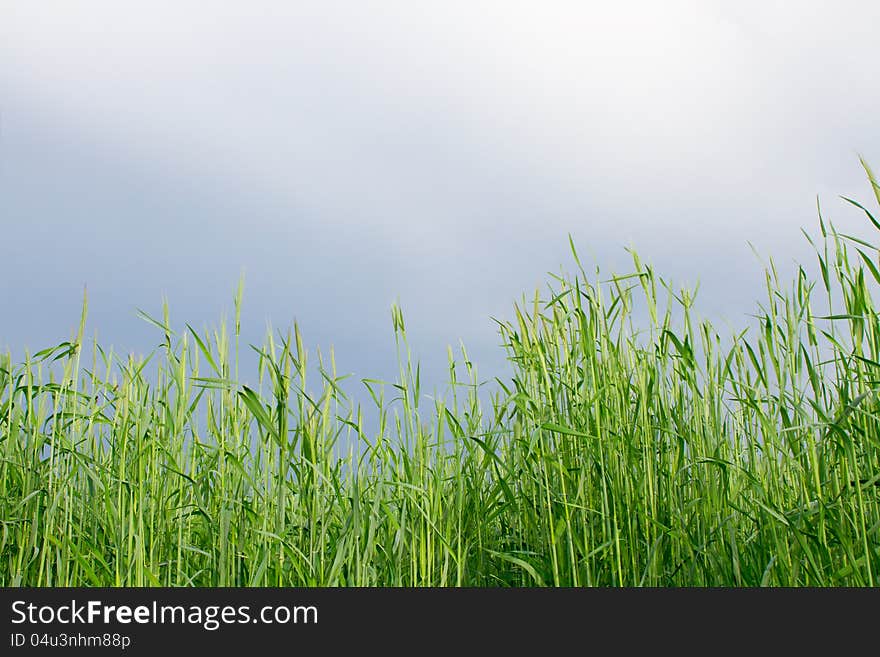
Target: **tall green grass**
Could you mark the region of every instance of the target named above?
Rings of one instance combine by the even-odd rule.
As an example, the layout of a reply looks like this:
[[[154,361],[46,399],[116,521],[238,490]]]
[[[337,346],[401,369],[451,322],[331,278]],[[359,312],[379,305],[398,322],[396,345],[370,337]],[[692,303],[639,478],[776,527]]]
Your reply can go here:
[[[771,263],[766,269],[766,293],[752,325],[735,335],[722,334],[695,314],[692,294],[669,285],[634,254],[632,273],[606,278],[583,269],[572,244],[574,275],[554,277],[547,291],[516,304],[513,320],[497,322],[513,368],[513,378],[496,381],[488,404],[468,354],[449,358],[449,386],[443,396],[427,396],[408,347],[403,314],[391,310],[401,369],[395,383],[363,380],[373,410],[351,402],[331,354],[308,355],[297,327],[284,334],[269,333],[258,349],[240,345],[241,288],[236,295],[233,329],[174,331],[167,310],[155,323],[164,345],[146,358],[121,358],[84,339],[85,305],[78,336],[14,364],[8,355],[0,360],[0,582],[5,586],[127,585],[143,586],[356,585],[448,586],[599,585],[626,586],[876,586],[880,575],[880,318],[870,293],[880,285],[880,252],[869,240],[841,234],[820,217],[815,278],[803,268],[786,284]],[[255,389],[237,384],[240,357],[256,358],[261,382]],[[880,225],[870,211],[851,200],[878,230]],[[865,164],[878,204],[880,186]]]

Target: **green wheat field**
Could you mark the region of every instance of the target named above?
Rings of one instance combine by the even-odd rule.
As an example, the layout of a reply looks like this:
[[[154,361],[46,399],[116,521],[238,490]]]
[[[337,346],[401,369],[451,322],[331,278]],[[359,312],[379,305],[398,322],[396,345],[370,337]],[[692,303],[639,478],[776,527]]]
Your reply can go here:
[[[121,358],[84,338],[86,303],[77,336],[15,362],[7,353],[0,361],[0,586],[877,586],[880,575],[880,321],[871,293],[880,285],[877,211],[845,198],[865,213],[867,237],[842,234],[820,215],[817,235],[805,234],[818,258],[782,281],[771,260],[751,318],[738,331],[720,331],[698,317],[692,293],[673,287],[633,253],[631,273],[613,277],[584,269],[572,243],[572,275],[553,277],[544,292],[526,296],[497,326],[513,375],[483,383],[465,352],[449,355],[449,383],[440,394],[426,391],[408,345],[402,311],[392,307],[392,326],[400,357],[397,381],[363,380],[365,405],[347,395],[332,354],[308,353],[298,329],[268,333],[260,346],[240,344],[241,286],[235,296],[235,323],[200,332],[186,324],[173,330],[168,311],[154,322],[164,344],[145,358]],[[236,381],[244,358],[260,376],[252,388]],[[863,161],[874,198],[880,205],[880,185]]]

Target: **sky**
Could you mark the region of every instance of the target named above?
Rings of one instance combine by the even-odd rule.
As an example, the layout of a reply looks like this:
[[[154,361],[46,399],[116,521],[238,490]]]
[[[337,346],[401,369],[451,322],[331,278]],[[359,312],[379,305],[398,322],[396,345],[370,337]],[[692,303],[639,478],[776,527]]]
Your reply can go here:
[[[858,154],[880,170],[879,2],[688,2],[342,1],[151,2],[0,0],[0,346],[18,356],[66,340],[77,321],[84,286],[89,294],[89,334],[120,352],[148,352],[162,337],[136,315],[138,307],[157,315],[167,297],[174,326],[209,327],[232,313],[232,296],[241,272],[245,273],[244,337],[257,342],[269,323],[279,329],[298,321],[308,346],[334,347],[340,372],[388,378],[396,369],[390,307],[397,300],[403,307],[413,352],[440,385],[448,346],[463,342],[486,378],[506,367],[493,318],[509,318],[514,301],[549,282],[548,272],[573,271],[569,233],[586,261],[610,272],[627,270],[629,246],[676,284],[700,284],[697,309],[734,327],[745,326],[761,295],[761,263],[748,244],[785,267],[810,255],[800,229],[815,230],[817,195],[826,216],[845,229],[871,237],[869,225],[837,195],[871,201]]]

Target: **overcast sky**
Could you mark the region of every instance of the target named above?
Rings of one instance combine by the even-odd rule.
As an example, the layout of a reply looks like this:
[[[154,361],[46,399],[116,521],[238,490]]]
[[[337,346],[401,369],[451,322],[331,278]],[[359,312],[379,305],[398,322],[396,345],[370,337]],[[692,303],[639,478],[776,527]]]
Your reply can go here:
[[[416,354],[438,373],[448,345],[464,340],[488,377],[503,364],[492,316],[507,317],[515,299],[547,280],[546,272],[573,268],[566,237],[570,232],[585,257],[609,270],[626,266],[629,245],[675,282],[702,283],[697,307],[742,327],[760,294],[760,267],[746,242],[783,263],[808,256],[799,228],[815,228],[817,194],[830,218],[865,235],[869,227],[836,197],[872,198],[856,154],[880,167],[879,2],[491,2],[485,1],[151,2],[0,0],[0,343],[19,355],[66,339],[77,319],[82,287],[89,286],[91,334],[120,351],[148,351],[161,336],[134,315],[136,307],[157,313],[166,294],[176,324],[209,325],[227,311],[240,270],[246,271],[245,327],[255,340],[268,321],[281,328],[298,319],[310,346],[335,344],[340,370],[385,377],[394,370],[389,304],[401,300]]]

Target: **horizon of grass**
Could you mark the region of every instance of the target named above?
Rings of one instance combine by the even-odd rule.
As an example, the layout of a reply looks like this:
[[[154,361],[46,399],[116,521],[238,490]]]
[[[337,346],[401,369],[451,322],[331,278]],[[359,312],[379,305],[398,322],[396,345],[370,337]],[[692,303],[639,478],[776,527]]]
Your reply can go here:
[[[378,419],[368,431],[364,407],[347,397],[332,354],[311,365],[297,326],[254,347],[261,379],[256,389],[239,384],[240,328],[242,288],[237,289],[232,332],[223,322],[212,332],[173,331],[167,308],[161,320],[146,316],[164,335],[162,348],[144,358],[122,359],[94,344],[91,364],[83,359],[86,302],[76,338],[13,363],[8,353],[0,358],[0,586],[877,586],[880,572],[880,321],[870,290],[880,283],[880,251],[869,240],[839,233],[819,215],[820,239],[812,240],[820,275],[812,281],[803,266],[785,287],[771,261],[765,272],[766,294],[753,326],[727,337],[696,315],[691,292],[673,288],[632,252],[633,272],[608,278],[586,274],[572,242],[575,275],[554,277],[548,291],[515,304],[513,321],[496,321],[514,376],[497,380],[488,404],[464,347],[459,360],[449,351],[449,385],[444,395],[428,399],[409,349],[402,311],[391,307],[400,373],[393,383],[362,379]],[[862,163],[879,206],[880,187],[866,162]],[[880,222],[856,200],[844,199],[859,208],[878,231]],[[642,327],[633,318],[638,306],[648,318]]]

